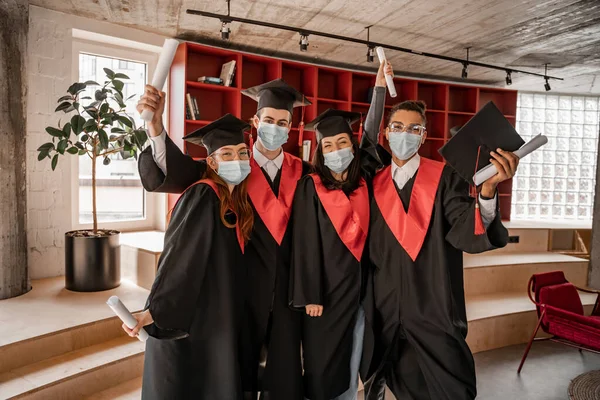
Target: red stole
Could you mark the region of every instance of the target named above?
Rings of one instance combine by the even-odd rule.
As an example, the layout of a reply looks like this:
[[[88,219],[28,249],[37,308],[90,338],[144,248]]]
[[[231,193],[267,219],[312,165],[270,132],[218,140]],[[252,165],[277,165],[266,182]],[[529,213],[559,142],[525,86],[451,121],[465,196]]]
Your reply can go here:
[[[191,185],[185,190],[182,194],[184,193],[192,187],[198,184],[205,184],[211,187],[219,198],[220,200],[220,195],[217,184],[213,180],[209,179],[202,179]],[[244,253],[245,246],[245,242],[239,225],[238,221],[236,221],[236,233],[237,237],[242,253]],[[198,227],[198,229],[202,229],[202,227]],[[181,199],[181,197],[177,200]],[[237,219],[237,214],[236,217]]]
[[[338,235],[343,242],[359,263],[360,262],[366,241],[368,232],[370,212],[369,205],[369,195],[367,186],[365,181],[361,178],[360,185],[355,191],[351,193],[349,198],[344,194],[342,190],[329,190],[325,187],[320,178],[317,174],[309,174],[314,182],[317,195],[333,225]]]
[[[302,175],[302,161],[298,158],[284,152],[284,160],[281,169],[281,174],[279,186],[278,197],[275,196],[263,172],[254,159],[251,160],[251,171],[248,181],[247,190],[250,198],[255,209],[274,239],[280,245],[284,237],[291,214],[291,208],[297,184]]]
[[[391,166],[387,167],[376,175],[373,181],[374,198],[385,221],[399,243],[413,260],[415,261],[423,245],[431,219],[434,204],[444,165],[443,163],[424,158],[421,158],[420,164],[412,191],[407,215],[392,179]]]

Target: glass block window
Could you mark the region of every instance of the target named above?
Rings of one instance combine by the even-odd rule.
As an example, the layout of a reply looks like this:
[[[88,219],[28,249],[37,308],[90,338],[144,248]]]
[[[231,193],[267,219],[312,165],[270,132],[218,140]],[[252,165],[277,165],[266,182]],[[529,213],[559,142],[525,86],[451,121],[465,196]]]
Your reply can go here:
[[[545,146],[522,160],[513,182],[511,220],[531,219],[542,220],[591,220],[594,197],[596,165],[598,147],[600,98],[596,97],[556,95],[520,92],[518,96],[516,128],[525,141],[540,133],[546,134],[549,141]]]

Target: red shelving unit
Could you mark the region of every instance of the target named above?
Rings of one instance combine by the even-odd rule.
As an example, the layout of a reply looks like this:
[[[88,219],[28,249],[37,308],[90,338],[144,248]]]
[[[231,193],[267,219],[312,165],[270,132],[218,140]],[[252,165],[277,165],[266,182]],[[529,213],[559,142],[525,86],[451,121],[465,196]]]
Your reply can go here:
[[[369,93],[375,82],[375,74],[338,69],[238,52],[186,42],[180,45],[171,68],[169,91],[169,133],[176,144],[185,152],[196,159],[206,158],[205,148],[182,142],[183,136],[228,113],[247,121],[256,113],[256,102],[241,94],[241,90],[275,79],[280,78],[306,95],[313,104],[305,108],[304,121],[308,122],[327,109],[331,108],[362,113],[364,121],[369,108]],[[419,151],[422,156],[443,161],[438,151],[450,138],[449,130],[454,126],[463,126],[487,101],[493,101],[514,126],[516,122],[517,91],[478,87],[401,78],[395,78],[394,82],[398,95],[395,99],[387,95],[380,143],[389,150],[383,131],[388,122],[390,111],[393,105],[405,100],[423,100],[427,105],[427,139]],[[196,80],[202,76],[219,77],[222,65],[232,60],[236,60],[236,72],[231,87],[200,83]],[[293,116],[293,128],[284,150],[295,155],[299,155],[298,136],[302,110],[296,107]],[[512,182],[506,182],[499,186],[499,200],[503,219],[510,219],[510,210]],[[185,120],[185,96],[187,92],[197,98],[201,120]],[[305,130],[303,140],[311,140],[311,158],[316,146],[315,134]],[[169,207],[174,206],[178,196],[169,195]],[[360,121],[353,125],[354,132],[358,133]]]

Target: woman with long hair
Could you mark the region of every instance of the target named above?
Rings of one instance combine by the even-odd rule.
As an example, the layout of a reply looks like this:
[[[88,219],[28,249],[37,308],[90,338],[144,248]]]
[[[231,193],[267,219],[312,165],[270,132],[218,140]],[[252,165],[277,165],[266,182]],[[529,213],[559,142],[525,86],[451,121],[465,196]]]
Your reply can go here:
[[[146,310],[136,316],[139,324],[132,330],[122,326],[129,335],[135,336],[143,326],[150,336],[146,344],[142,392],[142,399],[187,399],[234,400],[242,398],[239,352],[240,328],[243,316],[244,288],[247,274],[242,256],[253,226],[253,212],[247,197],[246,178],[250,171],[250,152],[245,143],[243,133],[250,125],[228,114],[220,119],[188,135],[183,139],[205,146],[209,155],[207,159],[208,168],[204,178],[188,188],[176,204],[165,237],[164,249],[159,260],[159,270],[148,299]]]
[[[290,298],[291,306],[305,310],[303,341],[305,397],[311,400],[356,399],[365,323],[361,305],[369,258],[365,251],[369,222],[370,181],[381,164],[378,152],[378,134],[382,119],[385,99],[385,73],[392,74],[391,65],[382,65],[376,79],[376,85],[360,145],[350,126],[361,118],[359,113],[328,109],[305,127],[315,131],[318,142],[313,161],[315,172],[305,177],[299,182],[293,205],[293,244]]]

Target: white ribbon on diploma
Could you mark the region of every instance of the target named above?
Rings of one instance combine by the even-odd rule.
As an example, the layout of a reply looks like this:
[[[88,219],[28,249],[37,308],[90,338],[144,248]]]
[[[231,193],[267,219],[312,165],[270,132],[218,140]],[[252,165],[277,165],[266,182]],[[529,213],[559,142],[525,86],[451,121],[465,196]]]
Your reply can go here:
[[[117,296],[111,296],[106,303],[114,312],[121,320],[126,326],[132,329],[136,326],[138,322],[135,318]],[[149,337],[146,331],[142,328],[139,332],[137,337],[140,341],[145,342]]]
[[[542,134],[539,134],[525,144],[519,149],[514,152],[515,155],[521,159],[539,148],[547,143],[548,141],[547,137]],[[473,180],[476,186],[478,186],[487,180],[493,177],[497,172],[496,167],[492,164],[490,164],[480,170],[473,176]]]
[[[176,52],[179,44],[179,41],[175,39],[165,39],[165,40],[152,80],[152,86],[160,91],[164,86],[167,77]],[[141,115],[143,120],[149,122],[152,120],[154,113],[148,110],[144,110]]]

